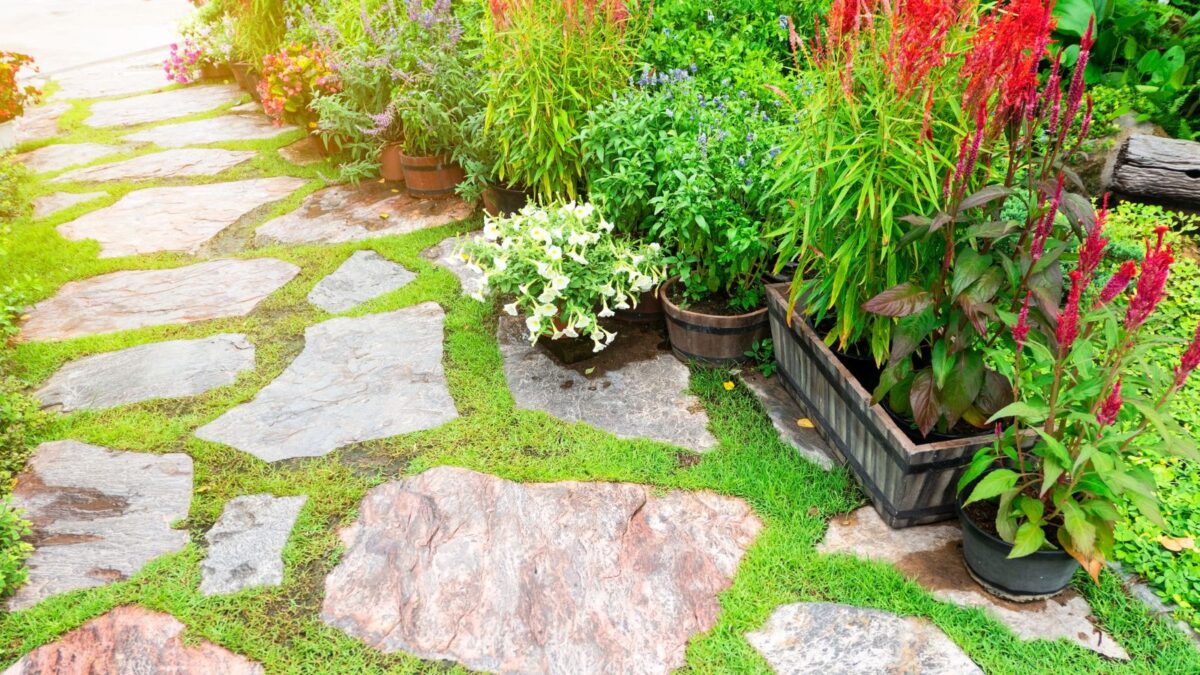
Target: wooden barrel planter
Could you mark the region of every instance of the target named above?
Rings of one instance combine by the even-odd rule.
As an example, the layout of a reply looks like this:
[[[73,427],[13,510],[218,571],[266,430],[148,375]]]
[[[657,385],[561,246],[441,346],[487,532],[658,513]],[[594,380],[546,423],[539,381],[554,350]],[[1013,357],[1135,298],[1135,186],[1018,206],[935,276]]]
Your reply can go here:
[[[1122,195],[1149,201],[1180,205],[1195,208],[1200,206],[1200,143],[1136,133],[1128,138],[1116,156],[1108,184],[1111,190]]]
[[[229,63],[208,63],[200,67],[199,74],[200,80],[213,80],[224,79],[230,77],[232,73]]]
[[[714,315],[699,313],[681,308],[670,300],[670,290],[678,278],[671,278],[659,288],[659,297],[662,303],[672,350],[678,358],[684,361],[696,361],[713,365],[723,365],[746,361],[753,344],[768,334],[767,307],[740,315]]]
[[[407,191],[414,197],[426,199],[437,199],[450,197],[455,194],[455,187],[465,179],[465,171],[446,156],[411,156],[400,152],[400,162]]]
[[[258,87],[260,76],[249,63],[243,62],[230,63],[230,69],[235,81],[241,89],[249,94],[254,101],[262,101],[258,91]]]
[[[771,331],[778,371],[787,390],[807,412],[825,437],[845,459],[870,497],[878,513],[891,527],[900,528],[953,518],[956,514],[956,483],[961,470],[980,448],[991,445],[993,438],[990,434],[926,443],[914,443],[881,406],[871,404],[871,395],[840,361],[811,327],[798,316],[789,327],[787,320],[789,283],[768,285],[767,297]]]
[[[383,179],[390,182],[398,182],[404,180],[404,174],[402,165],[400,144],[396,143],[390,143],[381,148],[380,153],[380,174]]]

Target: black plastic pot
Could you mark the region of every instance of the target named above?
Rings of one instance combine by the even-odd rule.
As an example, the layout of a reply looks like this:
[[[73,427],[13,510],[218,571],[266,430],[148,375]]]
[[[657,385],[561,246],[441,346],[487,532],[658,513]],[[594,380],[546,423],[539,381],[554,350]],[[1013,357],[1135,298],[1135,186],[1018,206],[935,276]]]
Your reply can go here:
[[[483,193],[483,200],[485,211],[493,217],[502,216],[510,216],[520,211],[530,201],[530,195],[527,190],[519,187],[505,186],[497,184],[489,184]]]
[[[1027,602],[1049,598],[1061,593],[1069,584],[1079,563],[1062,549],[1036,551],[1029,555],[1012,559],[1007,557],[1013,549],[1012,545],[982,529],[963,511],[963,499],[971,493],[969,486],[957,499],[957,511],[962,530],[964,559],[969,572],[987,591],[998,597],[1015,602]]]

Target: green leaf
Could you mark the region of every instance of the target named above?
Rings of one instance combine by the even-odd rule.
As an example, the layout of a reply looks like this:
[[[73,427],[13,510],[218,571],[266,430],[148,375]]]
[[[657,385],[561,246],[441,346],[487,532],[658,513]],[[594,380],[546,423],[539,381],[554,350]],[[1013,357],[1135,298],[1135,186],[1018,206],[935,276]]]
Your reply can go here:
[[[934,343],[932,350],[932,367],[936,384],[939,391],[945,386],[945,382],[955,361],[954,355],[949,352],[946,340],[939,340]]]
[[[1095,526],[1088,521],[1085,513],[1072,499],[1068,498],[1063,503],[1063,510],[1064,526],[1069,534],[1076,551],[1087,556],[1091,555],[1095,549]]]
[[[970,496],[964,503],[964,507],[974,502],[993,498],[1014,487],[1019,477],[1017,473],[1008,469],[996,469],[983,477],[972,491]]]
[[[957,484],[956,492],[961,493],[967,485],[968,485],[981,475],[993,464],[994,457],[992,448],[983,448],[974,455],[971,462],[960,478]]]
[[[1026,556],[1040,550],[1045,542],[1045,534],[1042,528],[1032,522],[1025,522],[1020,525],[1015,535],[1013,548],[1007,558],[1011,559]]]
[[[961,294],[964,290],[982,276],[985,271],[990,267],[992,260],[991,256],[978,253],[969,247],[959,253],[954,263],[951,285],[951,297],[954,298]]]
[[[1048,413],[1048,407],[1043,404],[1024,401],[1016,401],[1005,406],[992,415],[987,422],[991,423],[1010,417],[1017,417],[1027,424],[1034,425],[1041,423]]]
[[[946,414],[948,426],[953,426],[967,409],[973,404],[984,384],[983,359],[981,354],[973,350],[964,353],[957,360],[952,375],[940,389],[940,396]]]
[[[1047,457],[1043,459],[1042,467],[1043,479],[1041,487],[1039,491],[1039,496],[1044,496],[1063,474],[1065,471],[1065,467],[1057,462],[1053,457]]]
[[[1053,15],[1058,18],[1056,32],[1075,37],[1082,37],[1086,31],[1090,21],[1094,15],[1094,8],[1092,0],[1059,0],[1054,7]]]

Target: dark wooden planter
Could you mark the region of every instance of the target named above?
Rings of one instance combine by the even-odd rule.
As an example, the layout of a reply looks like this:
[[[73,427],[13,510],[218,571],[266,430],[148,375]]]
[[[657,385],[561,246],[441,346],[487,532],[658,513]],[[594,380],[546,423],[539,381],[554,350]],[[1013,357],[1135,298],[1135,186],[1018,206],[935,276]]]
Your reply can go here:
[[[671,278],[659,288],[659,296],[663,306],[671,347],[676,356],[683,361],[696,361],[713,365],[724,365],[747,361],[746,352],[751,350],[754,342],[766,336],[768,332],[766,308],[739,315],[712,315],[685,310],[670,300],[670,290],[678,278]]]
[[[767,298],[775,356],[781,378],[789,392],[806,410],[827,439],[845,459],[868,493],[878,513],[891,527],[898,528],[955,518],[956,502],[955,488],[960,471],[980,448],[990,445],[993,439],[991,434],[922,444],[913,443],[881,406],[871,404],[871,395],[839,360],[802,318],[797,317],[789,327],[787,323],[789,284],[774,284],[767,287]]]
[[[413,197],[425,199],[441,199],[453,196],[456,188],[465,178],[465,171],[458,165],[453,163],[449,157],[437,156],[411,156],[400,152],[400,162],[407,191]]]
[[[493,217],[503,216],[507,217],[517,213],[530,201],[530,196],[527,190],[517,187],[512,187],[495,184],[488,184],[483,193],[483,203],[486,213]]]
[[[249,94],[254,101],[262,101],[258,90],[258,86],[260,78],[260,74],[255,70],[251,64],[243,62],[230,63],[230,70],[236,82],[241,89]]]

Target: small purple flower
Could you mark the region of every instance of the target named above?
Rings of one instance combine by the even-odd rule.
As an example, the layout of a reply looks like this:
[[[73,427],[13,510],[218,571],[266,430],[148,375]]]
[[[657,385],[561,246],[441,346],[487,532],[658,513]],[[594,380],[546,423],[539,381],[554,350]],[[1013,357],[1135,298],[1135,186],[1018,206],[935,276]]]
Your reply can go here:
[[[708,10],[707,11],[707,19],[710,23],[715,21],[715,17],[711,9],[710,9]]]
[[[698,137],[698,141],[701,147],[707,147],[708,141],[707,134],[701,132]]]
[[[756,135],[752,132],[751,132],[746,135],[746,140],[748,143],[752,143],[756,140]]]
[[[786,31],[788,30],[789,22],[789,17],[786,15],[779,15],[778,20],[781,30]]]
[[[737,162],[739,167],[745,167],[747,162],[746,161],[746,156],[742,156],[738,158]]]
[[[672,109],[668,108],[667,107],[664,111],[665,115],[669,118],[673,118],[674,117],[674,113]]]
[[[747,177],[744,181],[745,188],[746,187],[751,187],[753,183],[752,179],[748,178]]]
[[[769,117],[766,112],[761,113],[761,118],[763,122],[768,122],[770,121]]]
[[[738,97],[743,99],[747,97],[747,92],[744,90],[739,90],[738,93]]]
[[[693,62],[694,63],[691,63],[689,67],[689,71],[693,74],[697,73],[698,68],[697,64]]]
[[[769,149],[769,155],[771,159],[775,159],[779,155],[781,151],[778,146],[774,146]]]

